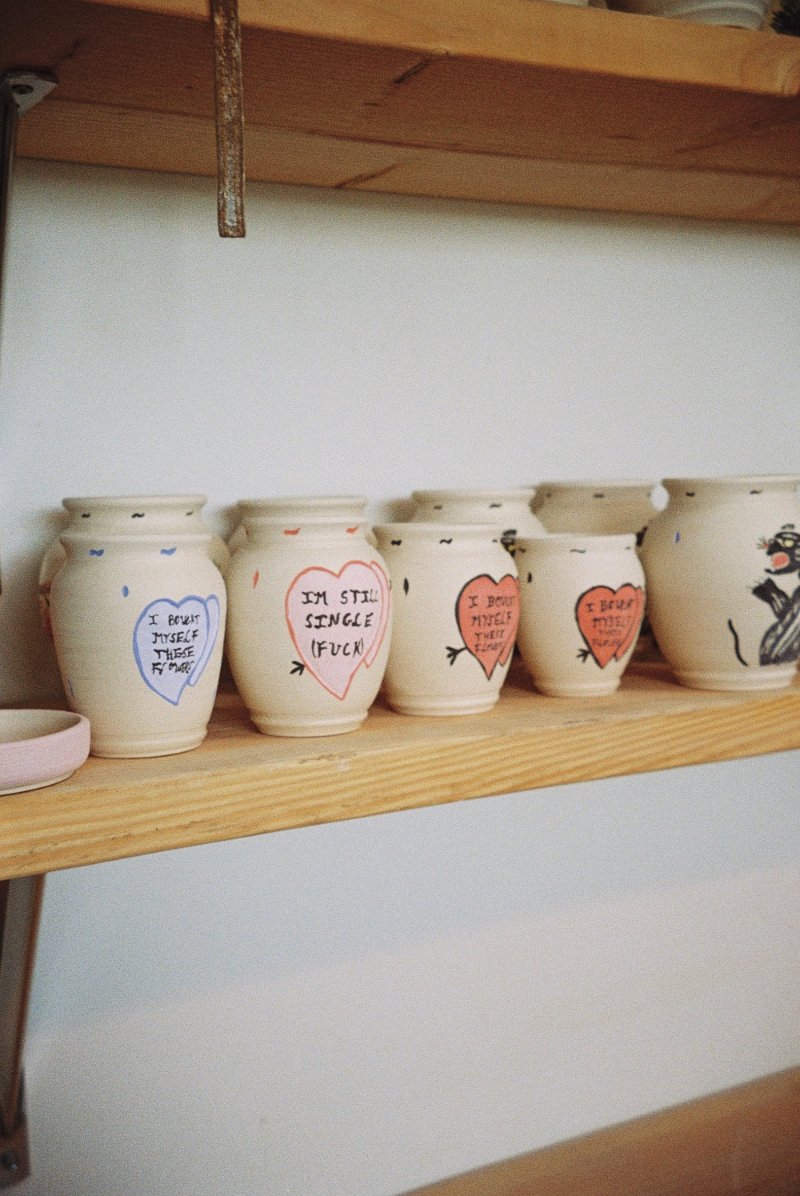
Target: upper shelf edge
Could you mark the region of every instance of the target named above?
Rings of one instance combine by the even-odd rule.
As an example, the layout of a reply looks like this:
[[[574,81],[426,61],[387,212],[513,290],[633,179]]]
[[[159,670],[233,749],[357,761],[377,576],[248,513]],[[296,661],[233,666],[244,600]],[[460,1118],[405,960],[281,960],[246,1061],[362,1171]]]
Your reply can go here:
[[[501,8],[495,0],[337,0],[336,4],[317,4],[301,0],[239,0],[242,26],[366,45],[403,48],[433,57],[472,57],[544,68],[787,97],[800,95],[800,40],[789,36],[622,13],[545,0],[504,0]],[[208,20],[208,0],[87,0],[100,7],[129,9],[191,20]]]

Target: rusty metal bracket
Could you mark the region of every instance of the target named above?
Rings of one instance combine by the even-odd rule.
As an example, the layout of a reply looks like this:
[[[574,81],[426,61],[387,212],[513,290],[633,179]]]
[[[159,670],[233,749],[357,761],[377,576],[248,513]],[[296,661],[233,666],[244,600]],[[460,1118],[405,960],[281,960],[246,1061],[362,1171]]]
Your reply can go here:
[[[45,73],[22,69],[8,71],[0,76],[0,118],[2,122],[2,156],[0,160],[0,301],[2,296],[7,224],[19,117],[45,97],[57,83],[55,77]]]
[[[23,1095],[22,1059],[39,923],[46,877],[42,875],[0,881],[0,1188],[10,1186],[26,1178],[30,1171],[27,1131]]]
[[[244,205],[244,130],[241,43],[241,35],[237,0],[210,0],[214,37],[214,75],[216,122],[218,227],[220,236],[226,238],[245,236]]]

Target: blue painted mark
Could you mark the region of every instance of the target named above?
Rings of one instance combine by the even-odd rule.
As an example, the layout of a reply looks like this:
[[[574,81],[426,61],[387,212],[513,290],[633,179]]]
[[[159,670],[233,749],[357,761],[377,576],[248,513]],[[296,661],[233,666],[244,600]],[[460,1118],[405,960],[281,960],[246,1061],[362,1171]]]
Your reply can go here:
[[[89,555],[96,557],[101,557],[105,554],[103,549],[89,549]]]
[[[176,547],[167,549],[165,548],[160,550],[160,554],[170,556],[176,553]]]
[[[125,597],[129,596],[129,587],[126,585],[122,587],[122,593],[123,597]]]
[[[674,543],[679,543],[681,539],[681,535],[679,531],[676,531],[674,537]]]

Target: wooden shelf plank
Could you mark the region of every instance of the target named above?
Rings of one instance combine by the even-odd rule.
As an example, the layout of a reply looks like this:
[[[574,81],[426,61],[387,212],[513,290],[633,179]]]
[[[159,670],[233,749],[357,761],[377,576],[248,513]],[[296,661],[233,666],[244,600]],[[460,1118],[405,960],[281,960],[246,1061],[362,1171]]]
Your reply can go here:
[[[800,39],[529,0],[349,0],[326,6],[302,0],[242,0],[246,172],[254,180],[441,197],[796,224],[800,217]],[[211,33],[205,0],[105,0],[95,3],[0,0],[0,69],[22,65],[55,72],[59,87],[19,125],[20,156],[210,175],[215,171]]]
[[[175,756],[133,761],[90,759],[73,777],[50,788],[3,798],[0,804],[0,877],[14,877],[286,829],[559,784],[778,751],[800,747],[800,688],[756,695],[692,691],[674,684],[663,667],[642,665],[627,674],[617,695],[591,702],[551,699],[536,693],[521,669],[514,670],[494,711],[480,716],[456,718],[407,718],[376,704],[363,728],[348,735],[318,739],[278,739],[257,733],[235,693],[221,696],[206,741],[198,750]]]

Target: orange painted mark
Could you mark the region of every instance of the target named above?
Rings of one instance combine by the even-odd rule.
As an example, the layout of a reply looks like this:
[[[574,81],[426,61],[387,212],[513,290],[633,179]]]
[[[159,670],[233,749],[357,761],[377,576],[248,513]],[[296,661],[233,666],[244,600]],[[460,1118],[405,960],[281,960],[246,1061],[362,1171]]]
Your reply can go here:
[[[353,534],[357,533],[359,529],[359,525],[352,527],[346,528],[347,534]]]
[[[291,536],[298,535],[300,531],[300,527],[292,529],[284,529],[283,535]]]
[[[254,589],[255,589],[259,582],[260,578],[260,571],[256,570],[253,576],[252,581],[252,585]]]

